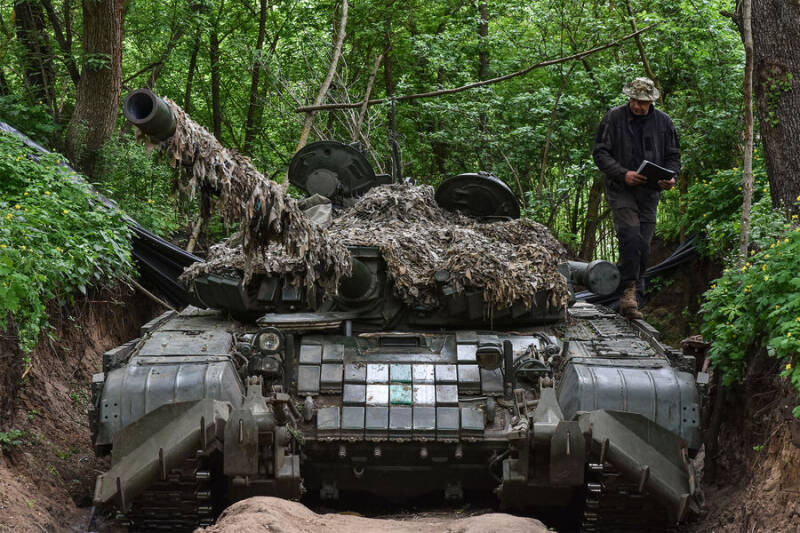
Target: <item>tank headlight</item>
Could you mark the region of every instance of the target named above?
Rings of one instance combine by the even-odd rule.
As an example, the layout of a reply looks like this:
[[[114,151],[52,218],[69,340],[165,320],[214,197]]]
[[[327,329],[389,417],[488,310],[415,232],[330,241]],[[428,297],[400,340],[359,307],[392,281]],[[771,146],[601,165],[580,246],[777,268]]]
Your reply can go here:
[[[282,348],[282,336],[278,330],[272,329],[262,330],[256,335],[254,344],[256,349],[264,353],[274,353],[280,351]]]

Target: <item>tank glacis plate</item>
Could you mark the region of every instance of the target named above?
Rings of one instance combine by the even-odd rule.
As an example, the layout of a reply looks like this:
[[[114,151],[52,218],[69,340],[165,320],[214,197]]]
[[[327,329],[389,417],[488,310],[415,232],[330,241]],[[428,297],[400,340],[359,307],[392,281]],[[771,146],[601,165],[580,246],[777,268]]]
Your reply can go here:
[[[198,524],[232,501],[261,493],[294,498],[310,492],[324,499],[336,499],[342,491],[368,491],[394,500],[439,491],[449,499],[460,499],[467,490],[496,491],[502,506],[517,508],[565,506],[586,494],[592,495],[582,522],[589,529],[605,511],[604,499],[620,499],[603,491],[610,479],[630,481],[618,490],[638,501],[652,502],[668,521],[677,522],[697,507],[695,477],[687,458],[699,446],[698,421],[699,400],[692,374],[674,369],[670,351],[660,344],[647,324],[633,324],[602,307],[578,303],[570,309],[568,322],[503,331],[459,330],[446,332],[400,331],[345,335],[342,330],[302,332],[259,328],[224,319],[222,314],[186,310],[148,324],[141,339],[109,353],[104,374],[95,375],[92,423],[98,452],[112,451],[112,470],[98,478],[95,503],[116,506],[133,525],[168,519],[169,510],[154,503],[154,495],[170,488],[169,479],[182,479],[190,469],[209,500],[209,514],[197,515]],[[271,336],[260,351],[259,335]],[[656,516],[647,506],[648,521]]]

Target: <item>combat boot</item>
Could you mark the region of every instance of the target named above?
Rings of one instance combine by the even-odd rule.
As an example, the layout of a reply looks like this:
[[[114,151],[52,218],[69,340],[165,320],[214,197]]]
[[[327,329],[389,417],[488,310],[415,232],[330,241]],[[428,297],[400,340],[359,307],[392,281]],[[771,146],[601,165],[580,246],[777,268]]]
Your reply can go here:
[[[636,281],[630,281],[626,286],[620,300],[620,314],[631,320],[636,319],[641,319],[644,317],[638,308],[638,304],[636,296]]]

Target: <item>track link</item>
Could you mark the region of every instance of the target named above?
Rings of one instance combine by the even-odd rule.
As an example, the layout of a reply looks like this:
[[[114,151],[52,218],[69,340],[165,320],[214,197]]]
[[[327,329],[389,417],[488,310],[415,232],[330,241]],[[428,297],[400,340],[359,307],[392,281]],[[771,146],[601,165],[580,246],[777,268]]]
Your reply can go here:
[[[636,484],[627,479],[610,464],[591,463],[586,477],[584,510],[582,518],[580,531],[584,533],[633,531],[640,532],[653,532],[676,531],[675,527],[668,522],[666,511],[645,493],[640,493]]]
[[[116,517],[120,524],[129,527],[130,531],[191,531],[198,527],[205,527],[213,524],[214,516],[212,493],[212,471],[205,467],[203,457],[186,459],[180,468],[171,470],[164,479],[156,482],[134,501],[129,512]]]

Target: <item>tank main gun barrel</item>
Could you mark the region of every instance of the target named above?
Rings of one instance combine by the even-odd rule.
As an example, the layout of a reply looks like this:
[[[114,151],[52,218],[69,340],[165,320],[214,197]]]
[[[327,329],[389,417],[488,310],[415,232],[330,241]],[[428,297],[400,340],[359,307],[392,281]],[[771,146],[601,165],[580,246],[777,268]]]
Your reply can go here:
[[[137,127],[155,142],[159,142],[167,139],[175,133],[177,121],[169,106],[149,89],[143,88],[131,92],[126,98],[123,107],[123,113],[127,120]]]
[[[567,261],[569,273],[568,281],[573,284],[582,285],[592,292],[599,295],[604,296],[611,294],[616,290],[620,282],[620,274],[617,266],[607,261],[601,260],[596,260],[588,263],[576,261]]]

